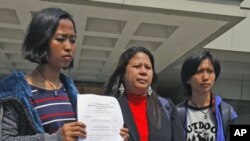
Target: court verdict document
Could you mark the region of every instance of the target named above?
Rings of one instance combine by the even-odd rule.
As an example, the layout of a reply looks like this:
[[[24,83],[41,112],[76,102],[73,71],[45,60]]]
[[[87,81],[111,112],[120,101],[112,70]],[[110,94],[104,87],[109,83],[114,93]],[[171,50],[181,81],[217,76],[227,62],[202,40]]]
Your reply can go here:
[[[78,141],[123,141],[123,139],[120,135],[119,133],[121,128],[123,128],[123,123],[124,123],[122,114],[120,106],[116,98],[108,96],[104,96],[92,94],[78,94],[77,99],[77,113],[78,121],[82,122],[86,124],[87,137],[85,138],[79,138]]]

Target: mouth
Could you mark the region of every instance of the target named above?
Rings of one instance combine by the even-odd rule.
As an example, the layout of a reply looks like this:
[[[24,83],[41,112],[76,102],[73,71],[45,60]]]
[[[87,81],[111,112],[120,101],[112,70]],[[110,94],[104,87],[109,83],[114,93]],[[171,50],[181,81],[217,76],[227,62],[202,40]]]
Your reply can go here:
[[[204,87],[209,87],[211,85],[208,83],[202,83],[201,86]]]
[[[64,55],[62,56],[64,61],[69,62],[72,60],[72,55],[68,54],[69,55]]]
[[[148,82],[146,79],[137,79],[138,82],[142,84],[144,84]]]

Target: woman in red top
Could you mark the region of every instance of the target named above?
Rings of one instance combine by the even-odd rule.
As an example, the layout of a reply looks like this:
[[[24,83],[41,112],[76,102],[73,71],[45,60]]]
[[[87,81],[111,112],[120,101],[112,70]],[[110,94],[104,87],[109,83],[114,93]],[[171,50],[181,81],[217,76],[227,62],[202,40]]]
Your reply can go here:
[[[129,141],[180,141],[184,140],[181,133],[182,129],[180,118],[176,115],[176,108],[172,102],[168,99],[157,96],[157,93],[153,89],[155,86],[156,79],[157,77],[155,71],[154,64],[154,60],[153,56],[150,51],[143,47],[131,47],[124,52],[121,56],[117,66],[114,72],[109,79],[106,86],[105,95],[114,95],[118,99],[123,113],[124,121],[124,126],[129,129]]]

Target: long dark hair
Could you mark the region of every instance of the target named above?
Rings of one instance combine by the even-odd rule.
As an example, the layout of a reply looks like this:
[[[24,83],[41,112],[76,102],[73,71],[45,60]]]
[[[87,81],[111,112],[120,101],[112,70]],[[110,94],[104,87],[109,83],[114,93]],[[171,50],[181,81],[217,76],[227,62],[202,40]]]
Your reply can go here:
[[[215,80],[217,80],[220,74],[220,70],[221,70],[220,64],[217,58],[214,56],[208,51],[201,51],[187,58],[186,59],[183,64],[182,66],[181,73],[181,79],[184,86],[185,86],[186,92],[187,95],[190,96],[192,95],[191,85],[187,83],[188,80],[195,74],[196,74],[200,65],[203,60],[208,59],[210,60],[213,66],[215,74]]]
[[[71,15],[65,11],[61,9],[57,8],[46,8],[36,13],[32,19],[32,20],[28,28],[24,41],[22,49],[22,54],[24,58],[32,62],[40,64],[47,64],[48,62],[48,54],[50,46],[49,44],[58,26],[60,20],[63,19],[68,19],[73,23],[75,34],[76,32],[75,23]],[[73,66],[73,59],[72,61],[68,67],[68,68],[72,68]]]
[[[155,71],[154,62],[154,58],[151,52],[147,49],[143,47],[139,46],[140,47],[133,47],[129,48],[124,52],[121,55],[118,63],[113,73],[108,80],[105,86],[105,95],[110,95],[114,96],[118,99],[122,98],[120,94],[118,89],[122,82],[124,85],[124,77],[127,65],[128,65],[130,59],[136,54],[140,52],[144,53],[148,56],[150,60],[152,65],[153,75],[151,86],[153,90],[153,92],[151,96],[147,96],[147,114],[152,114],[153,116],[152,122],[154,126],[158,129],[162,127],[163,126],[162,123],[164,123],[163,109],[160,107],[156,92],[155,90],[156,86],[157,79],[157,75]]]

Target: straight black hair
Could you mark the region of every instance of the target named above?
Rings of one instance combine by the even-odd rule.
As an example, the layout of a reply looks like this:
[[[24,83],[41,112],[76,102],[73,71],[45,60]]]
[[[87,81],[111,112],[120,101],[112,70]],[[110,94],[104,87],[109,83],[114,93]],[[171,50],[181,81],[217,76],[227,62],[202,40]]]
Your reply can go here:
[[[182,67],[181,72],[181,76],[182,82],[185,87],[187,95],[190,96],[192,95],[191,85],[187,83],[188,80],[195,74],[196,74],[200,65],[203,60],[208,59],[210,60],[213,66],[215,74],[215,80],[217,80],[220,74],[221,68],[219,61],[219,60],[208,51],[201,51],[187,58],[186,59],[183,64]]]
[[[157,75],[155,71],[154,62],[154,58],[152,54],[149,50],[144,47],[140,46],[136,47],[133,47],[129,48],[124,52],[121,55],[118,64],[113,73],[110,77],[108,81],[105,86],[105,95],[112,95],[116,97],[117,99],[121,99],[122,98],[118,90],[121,83],[124,83],[124,77],[127,65],[128,65],[130,59],[136,54],[141,52],[146,54],[149,58],[152,65],[153,75],[151,86],[154,92],[150,95],[152,96],[147,96],[147,102],[148,100],[147,107],[147,114],[151,114],[153,117],[153,119],[149,119],[149,121],[153,124],[156,129],[159,129],[163,127],[165,122],[164,112],[162,107],[160,107],[156,92]]]
[[[29,25],[28,30],[27,30],[22,49],[22,54],[24,58],[32,62],[40,64],[47,64],[48,62],[48,56],[49,48],[50,48],[49,44],[58,26],[60,20],[63,19],[68,19],[73,23],[75,34],[76,32],[75,23],[73,20],[72,16],[67,12],[61,9],[57,8],[46,8],[36,13],[32,19],[31,23]],[[73,68],[73,60],[67,68]]]

